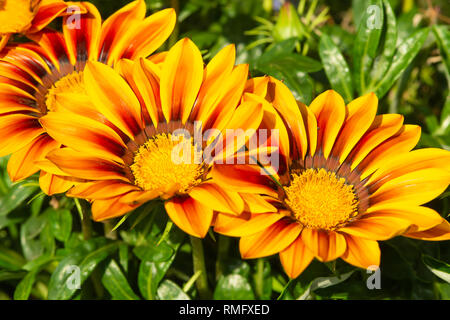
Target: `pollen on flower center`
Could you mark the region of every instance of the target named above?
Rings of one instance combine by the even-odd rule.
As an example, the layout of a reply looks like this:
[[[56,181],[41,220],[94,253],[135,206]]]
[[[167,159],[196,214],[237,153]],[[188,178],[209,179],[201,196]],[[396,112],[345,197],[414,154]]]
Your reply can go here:
[[[32,21],[36,14],[38,1],[34,0],[0,0],[0,34],[13,33],[20,33],[26,30],[30,27]]]
[[[347,185],[344,178],[337,177],[335,173],[322,169],[308,169],[298,173],[293,173],[290,185],[285,188],[286,197],[285,202],[290,208],[295,219],[307,228],[331,230],[343,225],[358,214],[358,200],[355,194],[353,185]]]
[[[200,183],[203,170],[202,164],[196,161],[197,153],[191,139],[185,139],[183,136],[174,138],[171,134],[162,133],[154,136],[138,149],[135,155],[133,164],[130,167],[135,179],[135,184],[145,190],[165,189],[165,191],[170,190],[173,192],[181,194],[187,193],[189,189]]]
[[[46,97],[45,104],[48,111],[58,111],[58,94],[65,93],[83,94],[86,93],[83,78],[83,72],[79,72],[75,71],[63,77],[54,83],[52,87],[48,91]]]

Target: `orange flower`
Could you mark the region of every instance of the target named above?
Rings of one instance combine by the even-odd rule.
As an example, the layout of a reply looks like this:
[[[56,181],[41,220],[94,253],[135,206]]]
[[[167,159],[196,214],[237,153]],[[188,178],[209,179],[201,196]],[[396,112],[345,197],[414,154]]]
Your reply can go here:
[[[102,23],[100,15],[95,6],[88,2],[79,2],[80,9],[86,13],[79,16],[79,22],[68,16],[64,18],[63,33],[47,29],[28,36],[36,41],[35,45],[29,43],[6,47],[4,55],[0,60],[0,130],[2,137],[0,144],[0,156],[12,154],[8,164],[8,173],[13,181],[21,180],[37,172],[47,153],[52,149],[59,148],[60,144],[47,135],[39,122],[40,117],[58,108],[58,96],[68,92],[72,93],[76,92],[83,93],[85,89],[81,78],[87,61],[99,61],[105,64],[113,65],[121,58],[133,59],[150,55],[167,39],[175,25],[175,13],[173,9],[166,9],[145,18],[146,8],[143,0],[139,0],[126,5]],[[40,186],[49,195],[66,191],[74,183],[62,175],[53,175],[44,170],[40,174]],[[52,10],[56,10],[58,6],[52,6]]]
[[[395,114],[376,115],[378,102],[375,94],[368,94],[354,100],[346,106],[340,95],[331,90],[323,93],[314,100],[309,107],[297,102],[284,84],[272,78],[257,78],[248,86],[249,96],[255,100],[263,99],[273,104],[279,114],[274,122],[279,129],[280,145],[280,163],[277,170],[268,166],[266,170],[273,175],[261,176],[259,167],[245,165],[213,167],[212,177],[224,187],[238,191],[264,195],[266,201],[272,205],[272,210],[249,210],[240,216],[221,214],[216,217],[215,231],[230,236],[240,237],[240,251],[243,258],[258,258],[278,253],[286,273],[294,279],[307,267],[314,257],[323,262],[340,258],[357,267],[366,268],[380,264],[380,250],[377,241],[389,239],[398,235],[425,240],[450,240],[450,224],[432,209],[422,206],[442,193],[450,183],[450,152],[432,148],[411,151],[419,140],[421,129],[414,125],[403,125],[403,116]]]
[[[260,103],[240,103],[248,74],[248,65],[235,65],[235,50],[233,45],[225,47],[205,67],[199,50],[190,39],[183,39],[171,48],[162,64],[158,65],[144,59],[134,62],[123,60],[114,69],[99,63],[89,63],[84,73],[87,97],[76,93],[66,95],[64,104],[74,110],[86,110],[81,113],[89,117],[62,110],[47,115],[40,120],[49,135],[67,147],[49,153],[47,157],[63,172],[77,178],[91,181],[76,186],[68,192],[68,196],[91,199],[93,219],[99,221],[120,216],[153,199],[163,200],[167,212],[172,221],[187,233],[199,237],[205,236],[211,224],[214,209],[233,214],[240,214],[244,209],[245,203],[237,192],[220,188],[210,174],[212,163],[205,160],[206,150],[221,150],[215,148],[220,136],[216,133],[208,136],[209,129],[224,130],[229,128],[256,129],[264,116]],[[188,161],[174,161],[173,155],[178,153],[180,145]],[[244,138],[241,145],[234,146],[234,141],[225,141],[224,150],[233,143],[233,150],[246,143]],[[202,137],[201,142],[192,140],[197,133]],[[178,130],[183,130],[183,137],[176,135]],[[214,157],[220,157],[220,151],[214,152]],[[200,120],[201,128],[195,125]]]
[[[16,33],[23,34],[30,34],[35,33],[41,30],[49,24],[56,18],[63,15],[71,14],[67,9],[71,6],[78,4],[75,2],[65,2],[61,0],[2,0],[0,3],[0,21],[2,22],[0,25],[0,52],[6,45],[11,36]],[[82,10],[80,13],[84,13]]]

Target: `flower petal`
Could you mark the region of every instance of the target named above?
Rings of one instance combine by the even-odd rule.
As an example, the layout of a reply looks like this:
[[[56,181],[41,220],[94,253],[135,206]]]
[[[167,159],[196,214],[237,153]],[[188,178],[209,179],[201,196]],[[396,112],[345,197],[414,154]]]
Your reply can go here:
[[[364,239],[355,236],[345,235],[347,243],[347,250],[341,258],[348,263],[353,265],[357,267],[367,269],[372,266],[380,266],[380,258],[381,254],[378,243],[377,241]]]
[[[125,175],[123,167],[114,162],[107,160],[90,156],[69,148],[61,148],[63,149],[58,149],[51,152],[47,155],[47,159],[48,159],[55,164],[63,171],[73,176],[81,179],[96,180],[119,180],[129,182],[129,180]]]
[[[333,155],[339,158],[340,164],[344,161],[353,148],[370,127],[376,115],[378,103],[378,99],[374,93],[369,93],[350,102],[347,107],[348,114],[334,146],[333,149]]]
[[[70,189],[75,183],[73,179],[66,177],[56,175],[43,171],[40,172],[39,183],[40,187],[43,192],[48,195],[51,196],[51,195],[63,193]]]
[[[297,278],[306,268],[310,264],[314,257],[314,255],[305,245],[300,235],[295,241],[284,250],[280,252],[280,260],[287,275],[292,279]]]
[[[405,234],[403,235],[414,239],[417,239],[429,241],[439,241],[450,240],[450,223],[444,219],[443,220],[440,225],[438,225],[430,229],[418,232],[409,232]]]
[[[121,196],[113,198],[104,200],[94,200],[92,204],[92,216],[95,221],[101,221],[121,216],[139,207],[139,205],[130,205],[120,202]]]
[[[318,140],[317,144],[319,150],[322,150],[324,157],[327,158],[330,154],[336,139],[340,131],[345,119],[346,111],[344,100],[338,93],[332,90],[328,90],[314,99],[309,107],[313,112],[317,118],[318,134]]]
[[[338,258],[345,253],[346,249],[346,242],[344,236],[338,232],[317,230],[314,229],[304,228],[301,234],[302,241],[309,251],[321,261],[325,262],[334,260]]]
[[[187,121],[192,109],[203,80],[203,60],[200,51],[190,39],[184,38],[176,43],[169,52],[163,64],[162,68],[160,92],[161,98],[161,102],[164,115],[167,122],[171,120],[180,120],[184,123]]]
[[[411,224],[408,220],[398,218],[392,215],[368,215],[355,221],[344,227],[338,230],[347,234],[366,239],[373,240],[387,240],[401,234],[408,229]]]
[[[288,247],[291,243],[295,241],[302,229],[300,225],[296,223],[292,223],[285,220],[279,220],[266,229],[255,234],[247,236],[241,238],[239,244],[240,251],[242,258],[247,259],[257,258],[269,256],[278,253]]]
[[[60,144],[47,135],[45,134],[39,136],[26,146],[12,154],[8,162],[7,170],[10,177],[13,182],[21,180],[28,177],[38,171],[39,167],[36,166],[35,161],[44,160],[48,152],[59,147]]]
[[[111,128],[97,121],[73,113],[57,112],[52,112],[39,119],[41,123],[51,137],[67,146],[84,153],[90,154],[94,156],[115,161],[119,163],[123,163],[122,156],[124,155],[126,146],[118,134]]]
[[[379,188],[376,192],[371,195],[369,199],[373,210],[384,204],[401,204],[410,206],[419,205],[429,202],[440,194],[446,189],[450,182],[450,173],[441,169],[429,168],[408,173],[394,179],[388,181]]]
[[[4,156],[8,154],[13,153],[21,149],[34,140],[35,138],[45,132],[39,123],[37,118],[32,116],[17,114],[11,114],[13,115],[1,116],[0,119],[0,135],[2,138],[0,141],[0,156]]]
[[[99,111],[109,120],[132,139],[140,132],[143,127],[141,113],[141,106],[135,94],[123,78],[109,66],[98,62],[89,62],[85,70],[84,75],[85,86],[90,99]]]
[[[205,237],[211,225],[213,214],[213,210],[209,208],[192,198],[188,197],[189,198],[175,198],[165,202],[165,206],[167,213],[172,221],[182,230],[191,235],[201,238]]]
[[[248,212],[245,212],[238,216],[226,214],[221,213],[217,215],[214,226],[214,231],[228,236],[237,237],[243,237],[255,234],[270,227],[272,225],[284,217],[284,215],[276,213],[272,213],[252,214]]]
[[[195,187],[189,192],[189,196],[193,198],[204,205],[209,207],[214,210],[226,213],[239,214],[243,211],[244,207],[244,202],[240,195],[236,191],[228,190],[224,189],[213,183],[209,183],[207,182]]]

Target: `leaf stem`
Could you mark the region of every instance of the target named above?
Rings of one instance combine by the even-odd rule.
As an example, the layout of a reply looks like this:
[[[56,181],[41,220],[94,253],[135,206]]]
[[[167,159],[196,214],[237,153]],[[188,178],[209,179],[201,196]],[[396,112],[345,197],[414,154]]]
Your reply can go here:
[[[224,271],[224,265],[229,251],[230,243],[231,239],[228,237],[224,237],[226,236],[219,235],[218,238],[217,261],[216,259],[216,281],[223,275]]]
[[[199,298],[205,300],[210,299],[211,293],[208,284],[207,274],[204,256],[204,251],[203,244],[201,239],[196,237],[190,236],[190,239],[192,247],[192,253],[193,261],[194,273],[201,272],[196,281],[196,286],[199,293]]]

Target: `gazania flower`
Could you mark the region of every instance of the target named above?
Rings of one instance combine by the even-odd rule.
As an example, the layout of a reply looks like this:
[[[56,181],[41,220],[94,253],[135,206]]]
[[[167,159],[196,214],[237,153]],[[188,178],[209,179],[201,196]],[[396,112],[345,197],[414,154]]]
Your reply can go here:
[[[175,24],[175,13],[173,9],[166,9],[145,18],[146,9],[144,1],[140,0],[127,5],[103,22],[97,9],[90,2],[80,2],[80,7],[87,12],[81,15],[79,21],[72,24],[69,17],[65,17],[63,25],[63,33],[47,29],[30,36],[37,43],[33,44],[22,44],[5,48],[6,53],[0,61],[0,130],[2,137],[0,144],[0,156],[12,154],[8,164],[8,173],[13,181],[24,179],[39,170],[39,161],[43,161],[47,152],[61,146],[47,135],[39,122],[40,117],[57,109],[58,103],[58,95],[66,93],[83,93],[85,88],[81,78],[87,61],[98,61],[112,66],[121,58],[135,59],[139,57],[146,57],[152,53],[167,39]],[[40,183],[42,190],[49,194],[64,192],[71,186],[72,182],[58,175],[53,175],[41,170]]]
[[[78,7],[77,3],[71,2],[65,2],[61,0],[4,0],[0,2],[0,51],[4,48],[10,38],[14,34],[30,34],[38,32],[44,28],[56,18],[63,15],[73,14],[75,10],[68,10],[69,7],[74,6],[73,8]],[[80,8],[80,13],[84,13]]]
[[[205,153],[208,149],[225,150],[231,145],[231,140],[225,141],[223,149],[216,149],[216,144],[221,135],[216,133],[230,128],[257,129],[263,116],[261,105],[256,103],[240,103],[248,75],[248,65],[235,65],[235,51],[232,45],[224,48],[204,67],[199,49],[188,39],[182,39],[171,48],[162,64],[157,65],[146,59],[134,62],[123,60],[113,69],[100,63],[88,63],[83,75],[88,95],[83,97],[75,93],[66,95],[67,104],[73,110],[89,108],[90,118],[68,112],[60,111],[48,114],[40,120],[49,135],[67,147],[53,151],[46,156],[61,171],[74,177],[91,181],[80,184],[68,191],[67,195],[91,200],[93,219],[99,221],[120,216],[153,199],[161,199],[165,204],[165,208],[172,221],[187,233],[199,237],[205,236],[211,224],[214,209],[233,214],[243,212],[245,204],[238,192],[221,189],[210,175],[212,162],[206,161]],[[181,151],[183,157],[187,156],[187,161],[178,161],[177,156]],[[223,156],[221,152],[208,152],[216,158]],[[202,138],[200,142],[192,139],[198,134]],[[234,148],[242,147],[244,140]],[[182,131],[183,136],[178,136],[177,132]]]
[[[378,102],[375,94],[368,94],[354,100],[346,106],[340,95],[333,91],[328,91],[318,96],[309,107],[297,103],[287,88],[280,82],[271,78],[257,78],[250,90],[256,93],[252,99],[264,98],[273,104],[283,121],[285,129],[280,125],[280,164],[277,170],[266,167],[271,176],[261,175],[259,167],[244,165],[213,167],[212,178],[225,187],[235,190],[265,195],[266,201],[272,205],[272,210],[264,213],[248,211],[239,216],[219,214],[215,222],[215,231],[231,236],[240,237],[240,251],[243,258],[259,258],[279,253],[282,265],[289,276],[294,279],[307,267],[314,257],[325,262],[340,258],[357,267],[366,268],[380,265],[380,250],[377,240],[385,240],[399,235],[426,240],[450,240],[450,224],[432,209],[422,206],[443,192],[450,182],[450,152],[432,148],[411,151],[419,140],[421,129],[414,125],[403,125],[403,116],[395,114],[376,115]]]

